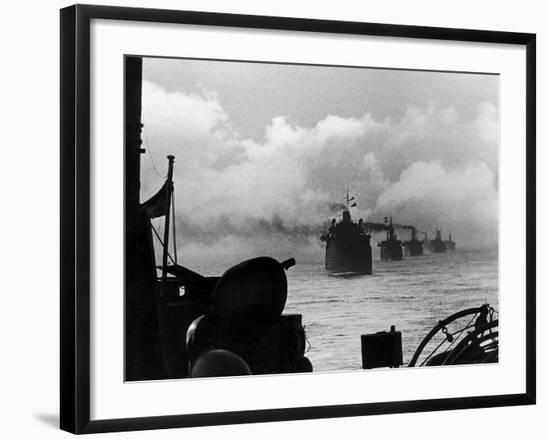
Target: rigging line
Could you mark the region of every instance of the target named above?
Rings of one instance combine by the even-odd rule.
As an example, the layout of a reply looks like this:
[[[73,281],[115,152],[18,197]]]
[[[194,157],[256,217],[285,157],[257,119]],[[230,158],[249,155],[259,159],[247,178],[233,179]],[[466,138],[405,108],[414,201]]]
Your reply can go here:
[[[151,222],[151,227],[154,232],[156,237],[162,246],[164,247],[164,244],[157,231]],[[174,265],[176,264],[173,259],[169,252],[167,254],[168,257]]]
[[[174,262],[177,266],[177,253],[176,236],[176,232],[175,211],[175,200],[174,189],[172,186],[171,198],[172,196],[172,222],[173,240]]]
[[[453,348],[453,351],[450,351],[451,348],[462,334],[468,329],[472,327],[475,327],[475,322],[472,326],[472,323],[476,318],[479,314],[479,312],[476,312],[471,319],[465,327],[455,333],[459,333],[459,334],[447,348],[443,353],[449,352],[444,361],[445,362],[447,361],[454,351],[455,348]],[[468,333],[467,337],[470,333]]]
[[[438,350],[447,340],[445,338],[429,355],[425,358],[419,366],[423,366]]]
[[[450,334],[453,336],[453,340],[442,353],[443,354],[449,351],[464,331],[472,327],[473,327],[472,323],[478,314],[476,312],[466,326]],[[446,337],[424,360],[419,366],[423,366],[438,350],[447,340]]]
[[[142,129],[145,138],[147,155],[148,155],[153,169],[159,178],[166,179],[166,176],[162,176],[160,172],[158,170],[153,159],[151,151],[152,151],[152,148],[148,138],[147,132],[145,126],[145,119],[143,115],[142,116],[143,123],[142,125]]]
[[[469,324],[463,328],[452,333],[449,334],[453,337],[453,341],[449,343],[446,348],[441,354],[443,354],[449,351],[454,345],[463,332],[468,329],[474,327],[474,325]],[[439,349],[447,340],[448,342],[447,338],[444,338],[442,342],[435,348],[432,351],[423,361],[419,366],[423,366]]]
[[[468,323],[467,325],[451,334],[454,338],[454,339],[447,348],[444,352],[448,352],[451,348],[459,338],[464,332],[465,331],[473,327],[475,327],[475,322],[473,325],[474,319],[478,316],[477,312],[471,319]]]
[[[307,350],[306,348],[304,354],[308,353],[311,349],[312,347],[310,342],[305,331],[305,325],[304,328],[304,334],[305,340],[307,344]]]

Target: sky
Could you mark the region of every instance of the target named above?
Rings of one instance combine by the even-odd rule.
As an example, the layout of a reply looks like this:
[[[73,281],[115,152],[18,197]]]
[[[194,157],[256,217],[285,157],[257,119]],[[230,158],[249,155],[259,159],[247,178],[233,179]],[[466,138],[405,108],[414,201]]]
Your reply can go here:
[[[352,218],[376,222],[391,214],[396,223],[411,224],[431,235],[438,226],[445,236],[451,231],[460,248],[496,247],[498,236],[498,137],[499,77],[495,75],[221,61],[145,58],[143,65],[142,105],[143,143],[148,155],[142,158],[142,202],[161,188],[167,165],[166,154],[176,155],[174,176],[178,254],[192,265],[231,264],[252,256],[265,255],[309,261],[323,260],[324,254],[318,234],[332,218],[341,215],[333,207],[345,200],[346,189],[357,199],[357,207],[352,209]],[[400,239],[408,239],[408,231],[397,231]]]

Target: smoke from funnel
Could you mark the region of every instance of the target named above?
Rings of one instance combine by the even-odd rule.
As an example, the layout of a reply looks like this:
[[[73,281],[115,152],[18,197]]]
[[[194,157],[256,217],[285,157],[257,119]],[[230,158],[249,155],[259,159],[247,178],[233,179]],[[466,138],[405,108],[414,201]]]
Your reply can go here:
[[[346,207],[344,204],[340,203],[332,203],[331,202],[330,207],[331,212],[336,213],[346,209]]]
[[[374,232],[389,230],[389,226],[385,224],[381,223],[368,222],[364,222],[364,227],[368,230]]]
[[[395,224],[393,225],[395,229],[412,230],[416,229],[415,228],[414,226],[410,225]]]

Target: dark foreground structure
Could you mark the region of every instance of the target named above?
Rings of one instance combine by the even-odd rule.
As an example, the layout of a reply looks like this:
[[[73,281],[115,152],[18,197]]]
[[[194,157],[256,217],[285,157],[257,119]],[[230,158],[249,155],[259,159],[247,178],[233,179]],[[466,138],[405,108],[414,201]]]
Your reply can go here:
[[[260,257],[245,261],[229,269],[221,276],[205,277],[177,263],[177,254],[169,255],[171,201],[174,191],[172,180],[175,157],[168,156],[168,177],[159,192],[146,202],[140,205],[140,157],[144,150],[141,146],[141,106],[142,60],[138,57],[125,57],[125,76],[125,265],[125,377],[126,381],[195,377],[299,372],[312,371],[312,365],[304,355],[306,342],[301,314],[283,314],[287,296],[287,281],[285,271],[295,264],[293,258],[281,263],[269,257]],[[151,218],[164,218],[164,240],[157,236],[163,247],[162,265],[156,265]]]
[[[408,367],[490,363],[498,363],[499,351],[498,312],[487,303],[479,307],[463,309],[437,322],[420,343],[409,362]],[[381,331],[371,334],[361,335],[361,341],[362,365],[363,369],[382,368],[393,368],[403,366],[402,334],[392,325],[389,331]]]
[[[371,236],[367,231],[363,229],[363,223],[361,219],[356,223],[352,221],[349,209],[342,211],[342,219],[338,224],[334,218],[329,228],[328,232],[321,234],[321,240],[326,243],[325,260],[325,268],[329,273],[338,274],[352,273],[353,274],[372,274],[372,251],[370,243]]]

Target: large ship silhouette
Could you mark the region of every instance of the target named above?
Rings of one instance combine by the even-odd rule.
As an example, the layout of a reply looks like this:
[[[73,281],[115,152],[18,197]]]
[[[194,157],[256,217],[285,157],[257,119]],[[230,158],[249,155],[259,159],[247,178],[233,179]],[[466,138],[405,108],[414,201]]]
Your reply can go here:
[[[342,212],[342,218],[337,224],[336,219],[332,219],[331,224],[327,231],[321,233],[321,241],[326,242],[325,261],[325,267],[328,272],[334,274],[372,274],[372,251],[370,243],[371,237],[370,233],[365,229],[362,218],[355,222],[351,218],[350,208],[355,206],[355,198],[349,196],[349,191],[346,192],[346,204],[345,208]]]

